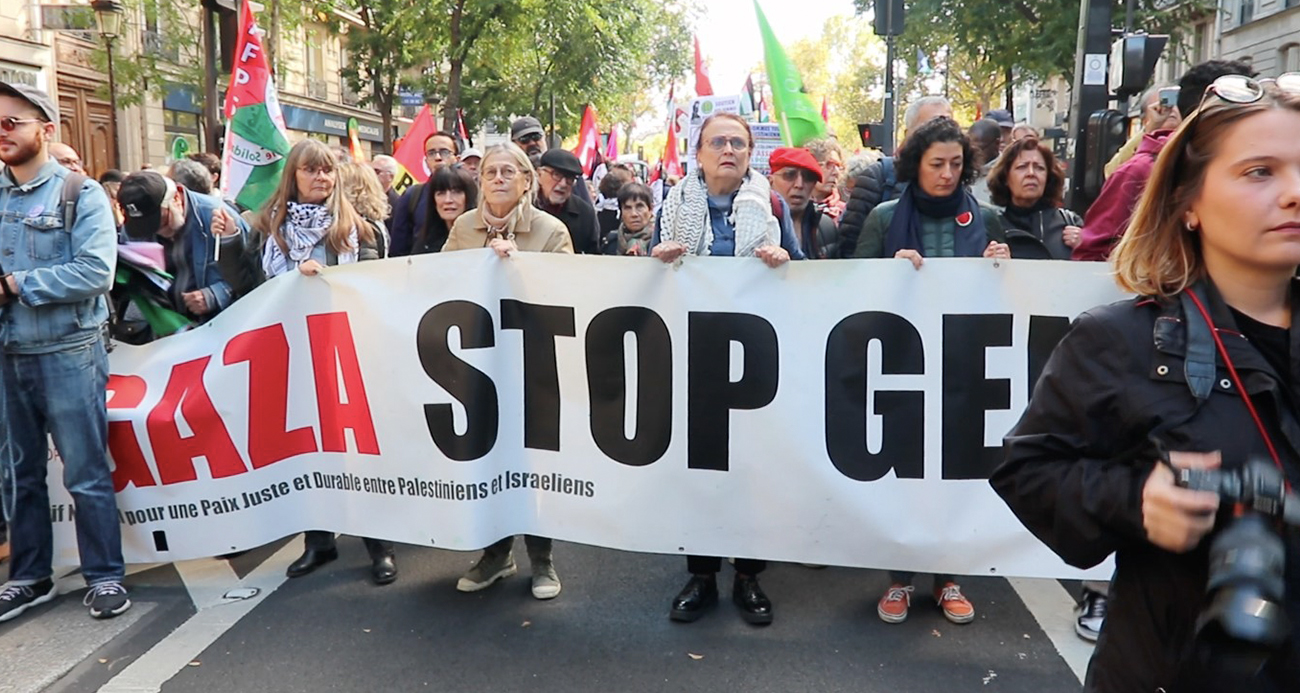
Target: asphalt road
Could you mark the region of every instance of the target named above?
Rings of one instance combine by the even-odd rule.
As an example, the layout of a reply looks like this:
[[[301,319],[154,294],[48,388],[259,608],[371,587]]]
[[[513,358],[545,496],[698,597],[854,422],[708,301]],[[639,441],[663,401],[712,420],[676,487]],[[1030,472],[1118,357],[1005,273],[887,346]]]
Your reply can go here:
[[[960,627],[947,622],[928,596],[929,580],[921,576],[909,620],[888,626],[875,615],[876,601],[888,582],[881,571],[773,564],[761,578],[775,608],[775,623],[763,628],[745,623],[729,600],[731,568],[723,566],[720,605],[695,624],[674,623],[667,618],[669,601],[687,578],[682,557],[628,553],[557,542],[556,563],[564,588],[557,599],[543,603],[530,597],[527,559],[518,541],[520,574],[478,594],[458,594],[453,585],[476,555],[399,546],[399,580],[381,588],[369,583],[367,557],[359,539],[340,539],[341,558],[308,576],[286,581],[282,570],[299,553],[300,539],[293,537],[229,561],[216,559],[136,568],[128,580],[136,606],[124,616],[104,623],[90,620],[76,591],[0,627],[0,692],[71,691],[210,693],[261,691],[679,691],[718,690],[862,692],[1077,691],[1089,648],[1071,632],[1070,596],[1077,587],[1050,580],[965,579],[962,586],[978,612],[974,623]],[[61,582],[68,591],[79,586],[75,574]]]

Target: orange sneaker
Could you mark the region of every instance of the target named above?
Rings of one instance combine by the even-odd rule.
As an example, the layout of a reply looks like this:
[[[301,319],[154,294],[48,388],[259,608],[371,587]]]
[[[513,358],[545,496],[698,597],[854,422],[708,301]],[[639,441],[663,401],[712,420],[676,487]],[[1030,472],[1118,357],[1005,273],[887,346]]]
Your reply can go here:
[[[962,594],[959,585],[953,582],[947,582],[941,591],[936,592],[935,599],[947,619],[954,624],[965,624],[973,621],[975,614],[973,606]]]
[[[914,590],[913,586],[894,583],[878,603],[878,615],[884,622],[894,624],[904,622],[907,618],[910,605],[910,597]]]

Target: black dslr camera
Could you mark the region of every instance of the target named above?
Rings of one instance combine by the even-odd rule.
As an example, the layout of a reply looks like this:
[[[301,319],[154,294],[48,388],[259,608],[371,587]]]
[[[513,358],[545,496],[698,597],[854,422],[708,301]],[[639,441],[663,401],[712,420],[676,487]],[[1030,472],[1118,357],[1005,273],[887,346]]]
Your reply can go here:
[[[1210,547],[1208,588],[1209,604],[1197,622],[1197,655],[1213,670],[1245,678],[1256,676],[1271,656],[1288,640],[1292,629],[1284,609],[1286,549],[1279,531],[1281,523],[1300,526],[1300,498],[1287,491],[1282,471],[1265,459],[1253,458],[1239,470],[1199,469],[1174,469],[1178,485],[1187,489],[1216,492],[1222,500],[1236,505],[1235,519],[1215,537]]]

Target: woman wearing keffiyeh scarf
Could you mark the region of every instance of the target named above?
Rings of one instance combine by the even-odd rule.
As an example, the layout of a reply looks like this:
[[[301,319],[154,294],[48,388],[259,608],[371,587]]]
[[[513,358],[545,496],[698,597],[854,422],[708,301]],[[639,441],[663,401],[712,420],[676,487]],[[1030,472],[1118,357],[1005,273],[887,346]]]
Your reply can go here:
[[[753,139],[747,123],[735,114],[720,113],[707,118],[701,127],[697,149],[698,170],[688,175],[668,193],[663,205],[652,256],[671,264],[683,255],[757,257],[771,267],[780,267],[791,257],[780,245],[783,224],[773,215],[773,200],[767,179],[749,167]],[[716,575],[722,566],[720,557],[687,556],[687,567],[692,577],[671,603],[670,619],[693,622],[718,601]],[[745,621],[759,625],[773,622],[772,604],[759,585],[757,576],[767,566],[763,560],[736,558],[732,597]]]
[[[263,280],[296,269],[305,275],[318,275],[325,266],[378,258],[373,227],[353,207],[337,183],[336,159],[328,147],[317,140],[303,140],[290,150],[278,188],[253,225],[264,235],[260,251],[256,257],[242,243],[242,236],[223,236],[219,261],[223,275],[239,295],[246,293]],[[339,557],[334,533],[327,531],[306,531],[304,553],[287,568],[287,576],[293,578],[304,576]],[[371,579],[377,584],[390,584],[398,577],[393,542],[365,537],[364,541],[372,562]]]

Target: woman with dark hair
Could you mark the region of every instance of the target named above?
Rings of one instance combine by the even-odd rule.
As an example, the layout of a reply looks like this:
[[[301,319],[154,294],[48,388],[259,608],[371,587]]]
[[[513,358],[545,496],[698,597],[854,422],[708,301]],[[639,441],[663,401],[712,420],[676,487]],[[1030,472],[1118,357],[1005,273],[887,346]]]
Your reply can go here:
[[[446,167],[434,172],[426,184],[433,195],[433,204],[428,207],[428,220],[418,228],[412,247],[411,254],[419,254],[440,252],[449,237],[451,227],[459,216],[477,207],[478,187],[471,172],[459,167]]]
[[[610,233],[605,249],[605,254],[616,255],[648,256],[654,230],[652,224],[654,191],[643,183],[633,181],[622,185],[617,194],[620,219],[617,229]]]
[[[968,188],[977,173],[978,163],[972,145],[955,121],[945,116],[927,122],[909,136],[894,158],[898,181],[908,185],[897,199],[877,206],[865,222],[855,252],[857,258],[907,258],[919,270],[925,257],[976,257],[1009,258],[1010,254],[996,209],[979,204]]]
[[[1215,468],[1236,474],[1252,459],[1260,461],[1259,479],[1274,478],[1278,487],[1300,483],[1295,451],[1300,450],[1300,304],[1296,274],[1300,264],[1300,104],[1300,72],[1268,81],[1233,74],[1217,79],[1160,151],[1131,220],[1110,258],[1119,287],[1137,296],[1082,313],[1053,351],[1019,423],[1004,441],[1006,459],[990,483],[1025,526],[1068,564],[1087,569],[1115,554],[1110,606],[1085,680],[1086,691],[1294,691],[1300,681],[1300,534],[1272,519],[1256,523],[1255,541],[1241,541],[1255,511],[1176,482],[1183,469]]]
[[[992,203],[1004,208],[1001,218],[1013,256],[1022,259],[1070,259],[1072,249],[1080,243],[1082,219],[1075,213],[1062,207],[1065,173],[1064,166],[1057,161],[1051,149],[1033,137],[1012,141],[988,175],[988,186]]]
[[[978,164],[972,144],[952,118],[940,117],[928,122],[909,135],[895,157],[898,180],[908,184],[898,199],[880,204],[868,216],[855,252],[857,258],[907,258],[918,271],[926,257],[968,257],[1009,258],[1010,253],[995,209],[979,204],[968,187],[976,175]],[[890,571],[891,585],[878,603],[878,616],[887,623],[900,623],[908,617],[914,574]],[[949,621],[959,624],[973,622],[974,610],[951,575],[934,575],[934,598]]]

